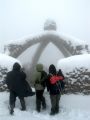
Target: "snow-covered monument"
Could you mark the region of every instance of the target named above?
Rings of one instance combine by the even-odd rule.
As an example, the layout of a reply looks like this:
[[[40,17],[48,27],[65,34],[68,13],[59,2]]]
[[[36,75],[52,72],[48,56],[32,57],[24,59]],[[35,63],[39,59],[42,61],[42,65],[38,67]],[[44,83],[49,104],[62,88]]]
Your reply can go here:
[[[52,49],[54,48],[49,46],[51,45],[55,46],[62,55],[63,57],[64,58],[75,55],[78,55],[86,53],[90,53],[90,50],[87,42],[73,38],[74,37],[69,37],[58,32],[57,33],[57,28],[56,23],[52,20],[47,20],[44,25],[44,30],[43,32],[36,35],[31,36],[18,40],[7,42],[9,43],[5,45],[4,50],[5,54],[7,54],[11,56],[20,60],[24,66],[28,77],[28,80],[30,80],[30,78],[34,69],[36,64],[39,62],[43,63],[45,65],[47,62],[47,66],[46,67],[48,67],[48,65],[52,64],[52,63],[56,65],[58,61],[60,58],[60,54],[58,54],[58,58],[56,57],[57,53],[56,51],[56,54],[54,53],[55,49]],[[40,61],[41,55],[42,57],[43,53],[47,47],[51,49],[47,49],[48,58],[44,53],[44,61]],[[26,53],[25,51],[27,51],[27,53]],[[27,56],[25,55],[27,54]]]
[[[86,53],[89,53],[90,52],[88,46],[88,44],[84,41],[80,40],[70,37],[68,37],[57,32],[57,27],[55,22],[50,20],[47,20],[44,25],[44,30],[43,32],[36,35],[25,38],[19,40],[11,41],[4,47],[4,52],[9,55],[16,58],[18,57],[29,48],[39,43],[39,44],[36,51],[32,61],[32,65],[36,65],[36,64],[38,61],[45,48],[46,48],[49,43],[53,43],[63,55],[64,57],[68,57],[74,55]],[[53,51],[53,49],[50,50]],[[29,57],[28,59],[30,59]],[[57,64],[57,61],[56,62]]]
[[[44,32],[41,33],[32,37],[31,37],[24,39],[13,41],[9,42],[4,48],[5,54],[8,50],[8,53],[9,55],[14,57],[17,58],[21,54],[28,48],[38,43],[40,43],[39,47],[38,47],[37,51],[38,51],[41,52],[37,54],[41,54],[47,45],[51,42],[63,53],[64,57],[67,57],[72,55],[83,54],[84,52],[88,53],[90,52],[88,48],[88,44],[84,41],[80,40],[70,37],[68,37],[64,35],[62,35],[56,31],[57,29],[56,23],[53,21],[51,21],[47,20],[44,25]],[[40,51],[39,50],[40,48]]]

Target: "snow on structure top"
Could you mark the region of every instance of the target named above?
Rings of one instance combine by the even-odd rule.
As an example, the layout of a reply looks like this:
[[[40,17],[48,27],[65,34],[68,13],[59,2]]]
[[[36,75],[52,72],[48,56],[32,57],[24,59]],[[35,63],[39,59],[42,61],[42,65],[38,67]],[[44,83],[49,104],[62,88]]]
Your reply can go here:
[[[44,25],[44,30],[56,30],[57,29],[56,22],[52,20],[48,19],[48,21],[47,19]]]
[[[47,31],[49,30],[42,32],[38,34],[32,35],[34,36],[29,36],[24,38],[12,41],[10,41],[7,43],[6,44],[4,47],[4,51],[5,53],[14,57],[17,57],[18,56],[28,48],[38,43],[42,43],[43,41],[43,45],[45,43],[49,44],[47,43],[51,42],[57,46],[57,48],[61,48],[59,49],[61,50],[63,46],[64,49],[60,52],[63,52],[65,49],[65,54],[66,54],[68,50],[68,54],[69,53],[71,54],[66,56],[67,57],[73,55],[88,53],[90,53],[89,47],[87,42],[82,40],[77,39],[70,36],[65,35],[60,33],[56,31]]]

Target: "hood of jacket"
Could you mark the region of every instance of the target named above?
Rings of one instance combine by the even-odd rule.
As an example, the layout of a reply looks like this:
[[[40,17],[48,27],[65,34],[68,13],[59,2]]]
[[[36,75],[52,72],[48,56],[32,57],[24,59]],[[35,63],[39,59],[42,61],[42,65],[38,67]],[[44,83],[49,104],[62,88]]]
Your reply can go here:
[[[52,74],[56,74],[56,69],[54,65],[52,63],[49,67],[49,73]]]
[[[14,62],[13,69],[14,70],[15,70],[19,71],[21,68],[20,64],[16,62],[15,64]]]
[[[39,72],[43,71],[43,65],[41,64],[37,64],[36,66],[36,70]]]

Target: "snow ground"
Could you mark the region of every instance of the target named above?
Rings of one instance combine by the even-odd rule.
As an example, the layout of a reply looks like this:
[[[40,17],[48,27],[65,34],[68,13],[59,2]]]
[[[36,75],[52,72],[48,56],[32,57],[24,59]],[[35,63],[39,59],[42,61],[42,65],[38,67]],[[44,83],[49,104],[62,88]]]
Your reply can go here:
[[[45,95],[47,106],[47,108],[44,112],[42,109],[41,113],[37,113],[35,109],[35,96],[26,98],[25,97],[27,109],[26,111],[20,111],[20,104],[18,99],[17,98],[16,105],[14,115],[15,116],[11,116],[9,113],[8,106],[9,99],[9,95],[8,92],[0,92],[0,120],[33,120],[51,120],[49,119],[56,120],[90,120],[90,95],[84,95],[80,94],[76,95],[70,94],[72,95],[62,95],[60,103],[60,110],[59,114],[55,115],[56,116],[51,116],[49,115],[50,111],[50,100],[49,95],[45,90]],[[86,66],[90,71],[89,63],[90,65],[90,56],[89,54],[87,55],[75,56],[72,58],[63,59],[63,60],[58,63],[58,68],[60,68],[66,72],[66,70],[70,70],[77,66],[78,67],[82,67],[82,65]],[[7,67],[8,69],[15,61],[16,63],[16,60],[12,58],[8,59],[9,56],[4,57],[1,53],[0,60],[1,60],[0,65],[3,66],[3,65]],[[75,62],[77,63],[76,65]],[[77,62],[75,61],[79,61]],[[74,62],[73,61],[74,59]]]
[[[80,95],[82,94],[78,95],[62,95],[60,102],[60,110],[59,114],[55,115],[56,116],[51,116],[49,115],[50,111],[50,105],[51,107],[50,102],[49,95],[46,91],[45,94],[47,106],[47,108],[44,112],[43,110],[39,113],[36,112],[35,107],[35,96],[31,97],[25,98],[26,101],[27,111],[20,111],[20,106],[19,101],[17,98],[15,110],[13,111],[15,111],[13,116],[10,115],[8,109],[8,102],[9,96],[8,92],[1,92],[0,95],[0,120],[29,120],[29,119],[32,120],[51,120],[49,119],[56,120],[90,120],[90,96]]]

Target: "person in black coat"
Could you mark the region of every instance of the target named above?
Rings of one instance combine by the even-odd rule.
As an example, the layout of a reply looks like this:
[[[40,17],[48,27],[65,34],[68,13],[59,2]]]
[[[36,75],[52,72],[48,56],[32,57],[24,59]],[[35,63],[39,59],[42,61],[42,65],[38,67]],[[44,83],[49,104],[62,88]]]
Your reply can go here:
[[[15,105],[16,98],[17,96],[20,100],[21,106],[22,107],[21,110],[26,110],[26,107],[24,97],[31,96],[35,94],[30,87],[28,83],[25,79],[26,79],[26,75],[22,70],[21,72],[21,67],[19,63],[15,63],[13,66],[13,67],[12,71],[8,72],[6,78],[6,83],[8,88],[10,92],[9,102],[10,106],[10,114],[13,114]]]

